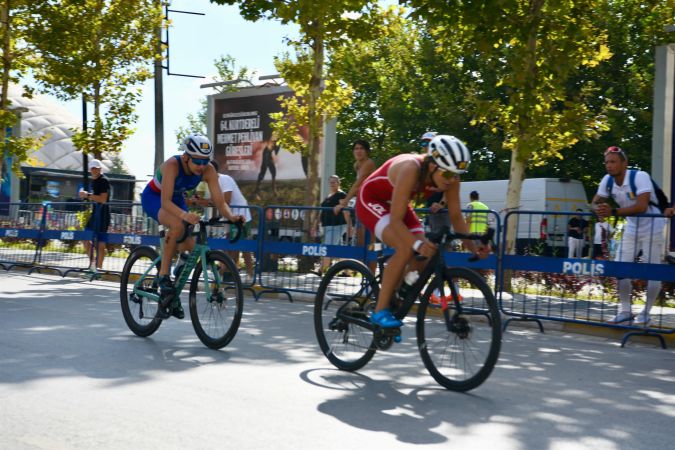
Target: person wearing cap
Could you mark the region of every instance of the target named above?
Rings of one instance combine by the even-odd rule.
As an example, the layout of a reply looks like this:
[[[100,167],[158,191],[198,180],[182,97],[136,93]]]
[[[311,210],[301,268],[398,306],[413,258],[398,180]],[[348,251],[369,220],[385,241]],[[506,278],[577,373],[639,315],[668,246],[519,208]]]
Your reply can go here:
[[[625,151],[617,146],[611,146],[604,152],[604,160],[607,173],[602,179],[592,202],[596,215],[603,219],[611,217],[626,217],[626,226],[622,233],[621,240],[614,257],[614,261],[633,262],[641,250],[644,262],[658,264],[662,262],[665,250],[665,242],[664,231],[667,219],[659,217],[637,217],[643,214],[660,215],[655,191],[649,174],[643,171],[636,171],[632,184],[628,171],[628,159]],[[649,312],[661,289],[661,280],[648,280],[645,306],[635,317],[632,313],[631,303],[632,279],[620,278],[617,283],[620,304],[617,314],[607,322],[612,324],[627,323],[646,327],[651,320]]]
[[[438,135],[438,133],[434,131],[427,131],[421,136],[420,141],[420,146],[424,152],[426,149],[433,138]]]
[[[471,211],[466,215],[465,220],[472,234],[482,234],[486,232],[488,227],[488,215],[489,207],[483,203],[479,201],[479,193],[475,190],[470,193],[470,202],[466,205],[466,209]]]
[[[80,190],[79,195],[80,199],[89,201],[93,203],[93,208],[91,216],[85,226],[85,229],[97,233],[106,233],[110,222],[110,215],[108,203],[109,199],[110,185],[108,178],[102,174],[103,164],[97,159],[91,159],[88,164],[92,176],[91,185],[91,191]],[[90,261],[89,271],[93,273],[102,268],[105,255],[106,243],[102,241],[98,241],[96,254],[93,250],[92,241],[83,241],[86,253],[89,255]]]

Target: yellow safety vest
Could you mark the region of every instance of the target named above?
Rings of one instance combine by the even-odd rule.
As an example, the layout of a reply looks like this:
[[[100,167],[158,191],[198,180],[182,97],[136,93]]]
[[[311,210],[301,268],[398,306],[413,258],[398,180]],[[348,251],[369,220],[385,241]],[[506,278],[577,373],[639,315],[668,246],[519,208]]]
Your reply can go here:
[[[483,203],[479,201],[473,201],[468,204],[468,207],[473,210],[470,214],[471,223],[470,224],[470,233],[483,233],[487,231],[488,225],[488,215],[489,207]],[[476,212],[478,211],[485,211],[487,212]]]

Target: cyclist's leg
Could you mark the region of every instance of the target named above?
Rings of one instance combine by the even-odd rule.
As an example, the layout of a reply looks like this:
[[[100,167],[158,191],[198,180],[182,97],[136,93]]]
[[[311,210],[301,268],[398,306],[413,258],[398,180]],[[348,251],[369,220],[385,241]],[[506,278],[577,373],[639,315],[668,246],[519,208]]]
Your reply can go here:
[[[414,257],[414,251],[409,244],[410,238],[426,240],[423,235],[423,228],[419,220],[409,206],[403,220],[405,228],[396,227],[389,224],[389,216],[384,216],[375,228],[376,234],[387,245],[395,250],[394,254],[388,261],[383,273],[381,287],[375,311],[378,312],[389,307],[389,303],[400,283],[405,272],[413,270],[421,271],[429,261],[417,261]]]
[[[164,248],[162,256],[162,263],[160,272],[160,276],[164,275],[168,275],[171,262],[176,253],[178,246],[177,241],[183,236],[185,225],[180,217],[173,214],[164,208],[160,208],[157,215],[159,223],[167,228],[165,237]],[[186,211],[188,210],[183,201],[176,202],[174,198],[174,202],[182,209]]]

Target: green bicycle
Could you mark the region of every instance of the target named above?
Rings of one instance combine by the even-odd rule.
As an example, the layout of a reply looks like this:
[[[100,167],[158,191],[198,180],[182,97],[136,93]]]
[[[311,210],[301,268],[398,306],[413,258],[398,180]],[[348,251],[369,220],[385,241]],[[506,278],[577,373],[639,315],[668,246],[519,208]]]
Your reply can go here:
[[[175,282],[175,288],[178,295],[182,292],[192,272],[189,290],[189,309],[192,324],[197,335],[203,344],[212,349],[220,349],[227,345],[235,336],[240,323],[243,311],[243,291],[240,277],[235,263],[225,252],[210,249],[207,243],[207,226],[231,224],[229,221],[218,220],[202,221],[197,225],[188,227],[186,234],[196,236],[196,242]],[[151,336],[158,329],[163,320],[160,316],[159,274],[161,255],[153,247],[141,246],[135,249],[126,260],[122,274],[120,286],[121,307],[126,324],[132,332],[141,337]],[[230,239],[230,243],[236,242],[241,234],[241,223],[235,223],[237,234]],[[161,251],[163,251],[163,230],[160,234]]]

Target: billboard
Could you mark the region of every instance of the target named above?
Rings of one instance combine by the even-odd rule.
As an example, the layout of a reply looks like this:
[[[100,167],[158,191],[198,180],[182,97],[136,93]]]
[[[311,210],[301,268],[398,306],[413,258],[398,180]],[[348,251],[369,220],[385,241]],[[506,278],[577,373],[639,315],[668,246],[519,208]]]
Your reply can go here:
[[[291,90],[284,86],[263,86],[259,87],[244,88],[239,91],[212,95],[208,97],[208,134],[214,145],[214,159],[219,163],[220,172],[234,177],[248,202],[259,205],[276,204],[303,205],[306,188],[307,170],[307,158],[298,153],[292,153],[277,144],[275,135],[272,131],[270,114],[282,111],[280,98],[294,95]],[[324,134],[320,147],[319,168],[320,183],[328,179],[322,175],[328,170],[335,168],[335,133]],[[308,128],[301,127],[299,134],[306,144],[308,140]]]

